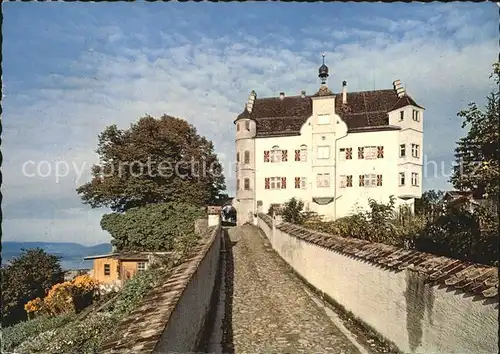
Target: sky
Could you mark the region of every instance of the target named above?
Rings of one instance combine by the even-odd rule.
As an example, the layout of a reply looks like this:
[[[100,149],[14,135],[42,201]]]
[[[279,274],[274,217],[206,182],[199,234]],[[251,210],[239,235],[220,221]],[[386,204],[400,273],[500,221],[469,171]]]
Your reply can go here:
[[[391,88],[393,80],[400,79],[410,95],[424,107],[424,189],[451,189],[447,181],[451,170],[455,141],[465,134],[456,113],[473,101],[482,106],[494,83],[488,78],[498,54],[498,7],[493,3],[286,3],[282,2],[186,3],[10,3],[3,3],[3,172],[3,240],[77,242],[87,245],[110,241],[110,235],[100,229],[100,218],[108,209],[92,209],[82,203],[74,189],[90,180],[90,167],[97,162],[97,137],[110,123],[125,128],[146,114],[157,116],[167,114],[184,118],[212,141],[224,167],[229,194],[234,196],[235,174],[232,165],[235,155],[233,119],[242,111],[250,91],[255,90],[258,96],[297,95],[304,89],[310,95],[320,87],[317,72],[324,51],[330,71],[328,85],[335,92],[341,90],[341,81],[346,80],[350,91]]]

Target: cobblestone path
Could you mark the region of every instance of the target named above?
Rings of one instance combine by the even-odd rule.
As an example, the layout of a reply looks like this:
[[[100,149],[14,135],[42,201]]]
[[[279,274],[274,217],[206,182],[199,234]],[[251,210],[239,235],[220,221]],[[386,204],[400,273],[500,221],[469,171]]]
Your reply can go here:
[[[231,248],[226,255],[226,314],[223,339],[224,353],[244,354],[267,353],[360,353],[357,349],[305,292],[303,283],[286,267],[286,263],[273,251],[270,245],[258,229],[250,225],[229,228],[226,248]]]

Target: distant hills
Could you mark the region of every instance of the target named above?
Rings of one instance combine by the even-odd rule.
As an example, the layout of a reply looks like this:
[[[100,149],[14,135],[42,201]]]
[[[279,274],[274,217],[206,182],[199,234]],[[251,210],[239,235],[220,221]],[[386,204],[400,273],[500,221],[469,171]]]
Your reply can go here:
[[[86,246],[76,243],[60,242],[26,242],[4,241],[2,244],[2,264],[8,263],[11,259],[20,255],[22,249],[42,248],[47,253],[62,257],[61,262],[63,269],[67,269],[92,268],[92,261],[83,261],[83,257],[87,256],[111,253],[112,247],[110,243],[104,243],[92,246]]]

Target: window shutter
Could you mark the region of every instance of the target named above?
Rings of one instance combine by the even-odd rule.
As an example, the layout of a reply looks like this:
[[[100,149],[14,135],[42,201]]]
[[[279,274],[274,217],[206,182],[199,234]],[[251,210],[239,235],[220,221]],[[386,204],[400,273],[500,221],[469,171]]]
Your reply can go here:
[[[352,148],[346,148],[345,153],[346,160],[347,159],[352,159]]]
[[[362,175],[359,175],[359,186],[364,186],[365,184],[365,179],[364,177],[366,176]]]
[[[377,175],[377,186],[382,186],[382,175],[380,174],[381,175]]]
[[[295,150],[295,161],[300,161],[300,150]]]
[[[282,150],[282,162],[287,162],[287,150]]]
[[[348,175],[346,178],[346,186],[348,187],[352,187],[352,175]]]
[[[300,188],[301,184],[301,178],[299,177],[295,177],[295,188]]]
[[[286,177],[282,177],[281,180],[281,187],[282,189],[286,189]]]
[[[364,159],[364,147],[358,147],[358,159]]]
[[[265,189],[270,189],[270,178],[265,178]]]
[[[383,158],[384,156],[384,150],[383,146],[378,146],[377,149],[377,158]]]
[[[264,162],[269,162],[270,160],[270,152],[268,151],[264,151]]]

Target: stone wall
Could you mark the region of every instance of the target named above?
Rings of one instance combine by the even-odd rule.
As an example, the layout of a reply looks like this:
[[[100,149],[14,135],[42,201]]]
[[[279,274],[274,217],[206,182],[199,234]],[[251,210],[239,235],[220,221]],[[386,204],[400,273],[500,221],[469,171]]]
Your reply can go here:
[[[498,269],[419,252],[399,249],[391,246],[335,236],[310,230],[286,223],[278,223],[267,215],[259,214],[258,225],[269,240],[275,250],[304,281],[324,295],[327,300],[349,312],[355,317],[405,353],[498,353]]]
[[[205,321],[213,300],[212,298],[216,285],[219,280],[219,267],[221,236],[221,228],[220,224],[207,228],[198,248],[194,249],[191,257],[183,263],[176,267],[168,279],[144,298],[139,305],[120,325],[114,336],[103,345],[102,353],[166,353],[171,352],[186,353],[196,351],[205,329]]]

